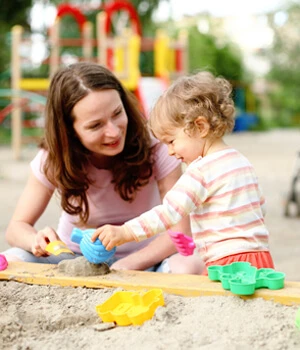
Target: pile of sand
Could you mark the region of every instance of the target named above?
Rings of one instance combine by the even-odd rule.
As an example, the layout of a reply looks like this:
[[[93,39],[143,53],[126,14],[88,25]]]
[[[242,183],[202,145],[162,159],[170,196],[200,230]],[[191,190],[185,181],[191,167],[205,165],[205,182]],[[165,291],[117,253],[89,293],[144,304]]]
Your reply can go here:
[[[164,294],[165,306],[158,308],[153,318],[140,326],[116,326],[112,323],[102,323],[94,308],[109,298],[115,290],[107,289],[91,289],[79,288],[27,285],[15,282],[0,282],[0,308],[1,312],[0,329],[1,349],[35,350],[98,349],[114,350],[119,349],[204,349],[208,350],[259,349],[282,350],[300,349],[300,330],[295,327],[295,318],[298,307],[294,306],[285,306],[261,299],[244,300],[236,296],[224,297],[184,297]]]

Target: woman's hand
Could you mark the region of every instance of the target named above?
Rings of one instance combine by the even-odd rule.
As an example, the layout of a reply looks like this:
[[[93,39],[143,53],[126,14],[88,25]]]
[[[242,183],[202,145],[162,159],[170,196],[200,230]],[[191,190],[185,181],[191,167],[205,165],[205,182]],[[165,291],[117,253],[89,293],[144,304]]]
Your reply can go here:
[[[132,241],[134,241],[134,237],[132,233],[123,225],[122,226],[104,225],[96,230],[92,236],[91,239],[92,243],[93,242],[98,238],[106,249],[106,250],[110,250],[114,248],[115,246],[119,246],[125,243]]]
[[[51,242],[57,240],[59,240],[59,238],[55,231],[50,227],[46,227],[43,229],[38,231],[35,236],[32,245],[31,250],[33,255],[37,257],[47,256],[50,254],[45,250],[47,245]]]

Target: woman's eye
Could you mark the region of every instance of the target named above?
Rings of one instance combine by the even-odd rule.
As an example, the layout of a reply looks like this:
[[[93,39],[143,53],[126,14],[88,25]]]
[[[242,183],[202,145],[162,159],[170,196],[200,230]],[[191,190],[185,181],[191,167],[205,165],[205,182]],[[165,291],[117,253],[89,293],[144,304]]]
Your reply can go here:
[[[115,117],[119,116],[122,112],[122,109],[118,110],[117,110],[114,115],[114,117]]]
[[[94,130],[92,129],[97,129],[101,127],[103,125],[99,123],[98,123],[93,125],[89,128],[91,129]]]

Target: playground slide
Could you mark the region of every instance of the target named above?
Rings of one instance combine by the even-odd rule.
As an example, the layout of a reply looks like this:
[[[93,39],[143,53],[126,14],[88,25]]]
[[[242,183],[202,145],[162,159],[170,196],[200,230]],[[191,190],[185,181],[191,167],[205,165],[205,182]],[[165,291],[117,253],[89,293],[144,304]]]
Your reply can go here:
[[[142,103],[146,116],[147,118],[149,115],[149,113],[154,104],[159,97],[165,90],[167,88],[167,84],[163,79],[155,77],[141,77],[139,83],[138,89],[139,95],[139,97]]]

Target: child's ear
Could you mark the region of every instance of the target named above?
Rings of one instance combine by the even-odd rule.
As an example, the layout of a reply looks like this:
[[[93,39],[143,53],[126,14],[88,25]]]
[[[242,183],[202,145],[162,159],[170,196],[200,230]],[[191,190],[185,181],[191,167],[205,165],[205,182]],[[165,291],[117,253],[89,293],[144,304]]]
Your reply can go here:
[[[210,126],[207,120],[204,116],[200,116],[196,118],[194,122],[199,132],[201,137],[206,137],[208,134],[210,130]]]

